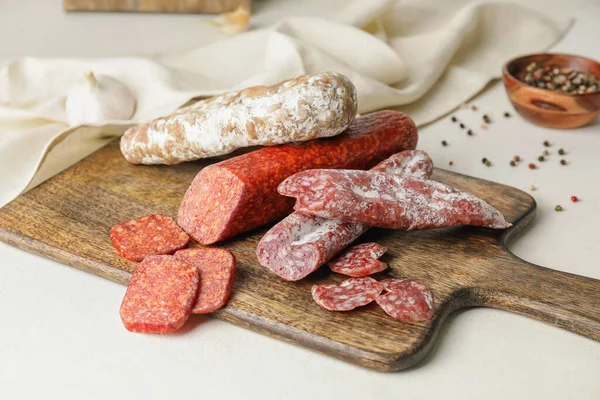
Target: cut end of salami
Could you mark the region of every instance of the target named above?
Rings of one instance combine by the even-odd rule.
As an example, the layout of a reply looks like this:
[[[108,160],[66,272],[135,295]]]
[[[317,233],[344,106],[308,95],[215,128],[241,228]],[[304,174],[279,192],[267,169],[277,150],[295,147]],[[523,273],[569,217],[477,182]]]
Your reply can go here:
[[[338,257],[330,262],[329,266],[332,271],[338,273],[353,277],[364,277],[384,270],[388,265],[378,260],[388,249],[384,246],[371,242],[354,246],[348,249]]]
[[[120,316],[126,329],[133,332],[148,333],[167,333],[175,331],[181,327],[188,318],[197,295],[199,279],[199,273],[196,267],[180,259],[164,256],[147,256],[134,271],[120,308]]]
[[[204,245],[212,244],[229,236],[228,228],[234,225],[228,221],[235,220],[240,213],[239,209],[245,206],[243,198],[248,190],[244,181],[228,168],[215,164],[203,169],[193,180],[184,197],[178,212],[178,224],[197,242]],[[219,201],[213,201],[216,197]]]
[[[386,313],[394,318],[404,322],[417,322],[430,320],[434,314],[434,307],[433,296],[430,290],[420,281],[408,279],[388,279],[380,282],[388,293],[378,296],[376,302]]]
[[[384,289],[382,284],[371,278],[365,277],[361,278],[351,278],[343,282],[339,285],[314,285],[311,290],[314,301],[320,306],[331,311],[348,311],[368,304],[375,300]]]
[[[176,251],[185,247],[189,241],[189,237],[177,224],[170,216],[158,214],[155,214],[126,221],[115,225],[110,231],[110,238],[113,245],[120,255],[132,261],[138,262],[150,255],[159,255],[172,254]]]
[[[177,252],[174,256],[177,259],[183,260],[198,268],[200,275],[200,284],[196,301],[191,310],[192,314],[204,314],[213,312],[223,307],[229,299],[236,267],[236,261],[235,257],[229,250],[221,248],[189,248]]]

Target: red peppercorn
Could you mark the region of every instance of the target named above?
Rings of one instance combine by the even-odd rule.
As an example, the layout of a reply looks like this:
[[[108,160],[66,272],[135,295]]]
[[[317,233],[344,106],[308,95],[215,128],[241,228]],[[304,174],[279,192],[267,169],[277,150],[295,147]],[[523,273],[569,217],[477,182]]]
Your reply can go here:
[[[578,197],[576,196],[571,196],[571,198],[570,198],[572,202],[576,202],[578,201]]]
[[[533,163],[531,163],[528,165],[529,169],[536,169],[536,165]]]

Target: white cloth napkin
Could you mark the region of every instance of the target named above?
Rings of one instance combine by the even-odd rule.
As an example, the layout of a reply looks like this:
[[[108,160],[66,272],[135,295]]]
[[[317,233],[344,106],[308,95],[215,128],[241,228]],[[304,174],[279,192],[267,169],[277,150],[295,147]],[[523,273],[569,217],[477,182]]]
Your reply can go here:
[[[553,44],[567,31],[571,21],[567,15],[549,17],[519,4],[509,3],[468,3],[463,0],[373,0],[367,1],[357,0],[348,4],[338,15],[328,19],[297,17],[285,18],[272,27],[249,32],[177,56],[86,59],[65,58],[57,59],[23,58],[0,64],[0,206],[66,168],[120,135],[133,123],[146,121],[171,112],[194,97],[213,95],[251,85],[267,85],[302,74],[324,71],[338,71],[348,76],[357,87],[360,113],[386,108],[397,108],[411,115],[419,125],[435,120],[476,94],[491,80],[500,76],[502,63],[515,55],[542,50]],[[69,127],[66,122],[64,103],[66,92],[79,81],[86,70],[113,76],[126,84],[137,97],[137,109],[131,121],[111,121],[105,125]]]

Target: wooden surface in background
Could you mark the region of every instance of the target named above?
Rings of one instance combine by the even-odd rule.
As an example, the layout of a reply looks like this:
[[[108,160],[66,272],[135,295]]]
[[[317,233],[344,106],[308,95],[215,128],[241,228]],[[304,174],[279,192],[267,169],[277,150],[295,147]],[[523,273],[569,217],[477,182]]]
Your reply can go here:
[[[234,10],[240,6],[244,6],[250,9],[252,0],[64,0],[64,10],[71,12],[75,11],[116,12],[166,13],[195,13],[216,14]]]
[[[233,293],[227,307],[213,314],[217,318],[366,367],[386,371],[393,371],[409,367],[422,360],[432,347],[444,321],[454,310],[471,306],[488,306],[523,314],[600,341],[600,281],[544,268],[527,263],[511,254],[505,247],[506,240],[516,234],[535,216],[535,202],[528,194],[510,187],[437,169],[433,178],[477,195],[497,207],[514,226],[503,232],[467,227],[415,232],[403,232],[375,229],[369,231],[358,241],[375,241],[389,248],[381,260],[389,264],[389,269],[373,276],[377,279],[393,277],[408,277],[421,280],[430,287],[434,295],[435,315],[432,321],[412,324],[402,323],[386,315],[375,303],[349,312],[328,312],[312,301],[310,289],[313,284],[340,283],[345,277],[331,272],[325,266],[300,282],[286,282],[257,263],[255,253],[256,245],[268,227],[238,237],[220,244],[234,252],[238,261]],[[123,158],[115,141],[0,209],[0,240],[26,250],[127,285],[136,264],[118,256],[109,239],[109,229],[118,222],[153,213],[163,213],[175,216],[184,192],[195,175],[208,161],[186,163],[174,166],[137,166],[128,164]]]

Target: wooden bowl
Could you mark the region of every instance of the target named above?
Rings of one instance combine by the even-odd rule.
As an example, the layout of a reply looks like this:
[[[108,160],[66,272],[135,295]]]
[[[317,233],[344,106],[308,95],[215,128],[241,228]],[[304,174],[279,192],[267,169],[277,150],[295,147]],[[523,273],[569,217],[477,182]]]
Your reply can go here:
[[[600,64],[590,59],[573,55],[561,54],[542,53],[523,56],[508,61],[503,67],[503,75],[504,83],[508,96],[516,111],[523,117],[534,124],[550,128],[561,129],[575,128],[583,126],[591,122],[600,112],[600,91],[582,94],[566,94],[536,87],[520,81],[517,77],[532,61],[543,66],[548,65],[560,68],[569,68],[583,72],[591,73],[600,79]]]

